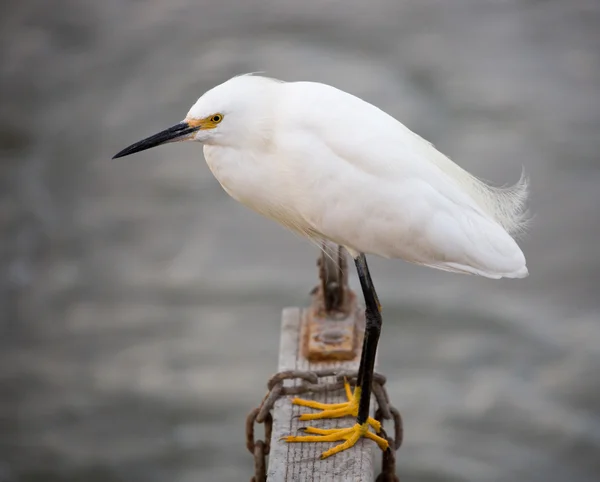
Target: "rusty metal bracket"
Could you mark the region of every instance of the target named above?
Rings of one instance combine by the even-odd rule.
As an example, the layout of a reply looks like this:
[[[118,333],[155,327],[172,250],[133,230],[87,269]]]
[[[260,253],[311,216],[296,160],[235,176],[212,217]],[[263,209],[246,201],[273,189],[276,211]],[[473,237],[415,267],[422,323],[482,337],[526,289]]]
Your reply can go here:
[[[359,308],[355,294],[348,286],[348,266],[346,253],[343,247],[324,240],[321,256],[318,261],[320,283],[312,292],[312,302],[302,321],[303,329],[303,354],[310,361],[322,361],[353,360],[358,354],[358,349],[362,341],[364,322],[364,313]]]

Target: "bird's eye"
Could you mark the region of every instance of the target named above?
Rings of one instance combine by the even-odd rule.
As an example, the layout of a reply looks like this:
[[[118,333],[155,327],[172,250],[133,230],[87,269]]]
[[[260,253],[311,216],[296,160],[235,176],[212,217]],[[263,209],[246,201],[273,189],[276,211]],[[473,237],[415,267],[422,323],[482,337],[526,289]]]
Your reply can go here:
[[[211,122],[217,124],[221,122],[223,117],[221,114],[216,114],[211,117]]]

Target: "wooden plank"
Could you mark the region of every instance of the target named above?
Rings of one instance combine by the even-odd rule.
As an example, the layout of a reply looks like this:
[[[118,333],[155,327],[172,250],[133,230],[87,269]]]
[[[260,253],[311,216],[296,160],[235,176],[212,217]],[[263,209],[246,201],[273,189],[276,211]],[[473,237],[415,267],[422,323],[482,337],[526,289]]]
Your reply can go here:
[[[287,443],[279,439],[291,434],[298,434],[300,427],[311,425],[321,428],[349,427],[356,422],[350,417],[331,420],[319,420],[308,422],[297,420],[300,414],[315,411],[311,409],[291,404],[292,397],[282,397],[275,404],[273,414],[274,419],[268,470],[268,482],[314,481],[329,482],[364,481],[371,482],[374,478],[374,457],[376,446],[372,441],[362,439],[352,448],[337,454],[324,460],[320,460],[321,453],[331,447],[333,443]],[[358,370],[358,356],[349,361],[311,362],[304,357],[302,347],[304,325],[310,313],[310,309],[288,308],[283,311],[282,318],[279,364],[279,371],[290,370],[315,370],[335,368],[341,370]],[[342,389],[333,393],[309,394],[302,396],[326,403],[339,403],[347,400]],[[359,355],[362,341],[362,325],[357,330],[360,335],[357,340]],[[290,380],[285,382],[286,386],[298,385],[300,381]],[[332,379],[321,379],[325,383],[336,380]],[[372,413],[375,402],[371,400]]]

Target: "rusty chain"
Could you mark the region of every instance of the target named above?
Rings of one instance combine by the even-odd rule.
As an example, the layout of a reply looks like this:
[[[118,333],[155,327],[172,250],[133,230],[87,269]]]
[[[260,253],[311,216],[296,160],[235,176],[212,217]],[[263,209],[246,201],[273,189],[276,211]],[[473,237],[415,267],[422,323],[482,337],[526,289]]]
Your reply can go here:
[[[265,440],[259,440],[255,441],[254,432],[254,425],[257,421],[257,417],[262,407],[258,407],[251,411],[246,420],[246,445],[251,454],[253,454],[255,467],[255,473],[250,482],[266,482],[266,456],[269,454],[273,419],[269,410],[260,423],[264,423],[265,429]]]
[[[254,458],[255,473],[250,482],[266,482],[266,457],[269,453],[273,421],[271,412],[276,401],[283,396],[325,392],[338,390],[344,388],[344,379],[348,380],[351,384],[355,384],[357,376],[357,371],[330,370],[305,371],[293,370],[279,372],[271,377],[268,383],[268,390],[259,407],[251,411],[246,420],[246,446]],[[394,438],[389,437],[382,426],[381,435],[387,439],[391,450],[383,451],[381,472],[375,482],[400,482],[395,472],[395,452],[402,445],[403,431],[402,419],[398,410],[391,405],[385,386],[386,377],[374,372],[372,389],[377,403],[375,417],[378,421],[393,420],[394,424]],[[255,440],[254,431],[254,424],[264,424],[265,430],[265,440]],[[294,386],[284,386],[284,380],[301,379],[301,384]],[[335,376],[337,381],[325,384],[319,384],[320,378]]]

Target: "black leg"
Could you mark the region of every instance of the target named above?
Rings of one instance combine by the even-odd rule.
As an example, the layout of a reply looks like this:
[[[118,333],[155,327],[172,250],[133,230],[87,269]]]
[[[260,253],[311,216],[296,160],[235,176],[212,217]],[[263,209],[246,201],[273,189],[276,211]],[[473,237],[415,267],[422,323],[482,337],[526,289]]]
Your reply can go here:
[[[366,274],[367,280],[372,290],[373,295],[377,304],[378,310],[379,311],[381,311],[381,305],[377,294],[375,290],[373,282],[367,265],[366,264],[366,257],[364,261],[366,268]]]
[[[357,381],[357,385],[360,389],[359,407],[358,412],[357,423],[361,425],[365,423],[369,417],[369,413],[372,383],[376,353],[382,322],[379,306],[379,302],[369,271],[364,253],[354,260],[364,296],[366,308],[365,314],[366,320],[366,325],[361,357]]]

